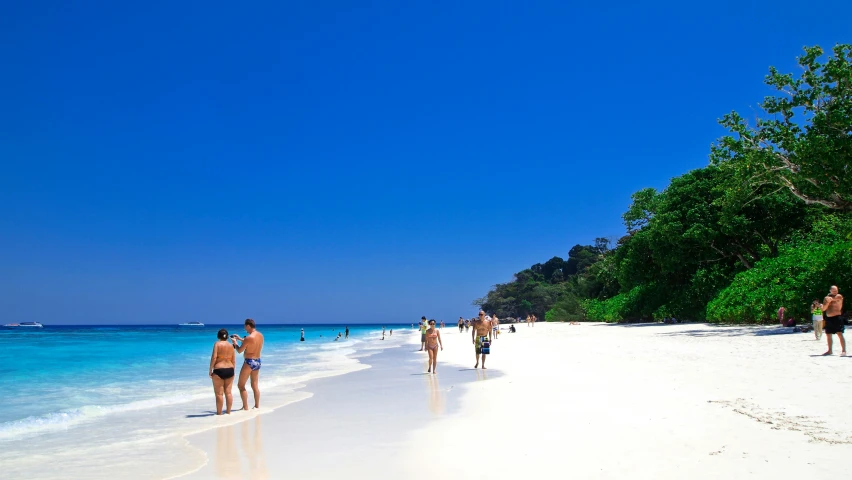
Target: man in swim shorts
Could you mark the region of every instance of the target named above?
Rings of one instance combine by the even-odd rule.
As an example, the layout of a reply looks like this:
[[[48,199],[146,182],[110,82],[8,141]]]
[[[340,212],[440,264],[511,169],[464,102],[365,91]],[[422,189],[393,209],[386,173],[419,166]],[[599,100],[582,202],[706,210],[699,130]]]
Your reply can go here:
[[[825,297],[823,302],[824,322],[824,331],[827,338],[828,350],[823,355],[833,355],[833,340],[832,335],[836,334],[839,339],[842,351],[840,356],[846,356],[846,344],[843,334],[845,327],[841,318],[843,303],[843,297],[839,292],[837,286],[831,286],[829,295]]]
[[[243,406],[242,410],[248,410],[248,394],[246,388],[246,383],[250,377],[255,403],[254,408],[259,408],[260,392],[258,384],[261,365],[261,352],[263,347],[264,339],[263,335],[256,329],[256,325],[254,319],[246,319],[243,326],[248,334],[245,338],[237,337],[231,339],[238,352],[244,355],[244,362],[241,368],[238,385]],[[240,340],[241,344],[237,345],[236,339]]]
[[[490,321],[486,319],[485,312],[480,310],[478,317],[473,324],[472,340],[475,347],[476,362],[475,369],[479,367],[480,359],[481,357],[482,369],[486,369],[485,364],[486,355],[482,353],[483,343],[488,342],[490,343],[492,336],[492,330]]]

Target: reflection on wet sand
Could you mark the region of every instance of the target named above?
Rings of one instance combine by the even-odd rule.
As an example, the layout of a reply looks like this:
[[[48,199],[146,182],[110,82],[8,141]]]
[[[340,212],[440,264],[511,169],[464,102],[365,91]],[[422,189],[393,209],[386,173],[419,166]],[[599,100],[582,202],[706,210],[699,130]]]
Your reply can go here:
[[[241,479],[241,471],[240,462],[234,437],[234,426],[225,426],[217,429],[217,438],[215,462],[215,470],[217,474],[217,478],[226,479]]]
[[[444,395],[440,388],[437,375],[428,375],[430,391],[430,411],[435,415],[443,415],[445,408]]]
[[[478,381],[482,381],[487,380],[487,370],[478,370],[480,369],[476,370],[477,375],[477,379]]]
[[[216,477],[222,479],[251,479],[264,480],[269,478],[264,453],[262,447],[261,416],[257,415],[253,420],[245,421],[236,426],[228,426],[217,429],[217,439],[216,456],[214,461]],[[247,472],[244,472],[241,456],[246,458]],[[236,428],[240,428],[240,443],[236,441]]]

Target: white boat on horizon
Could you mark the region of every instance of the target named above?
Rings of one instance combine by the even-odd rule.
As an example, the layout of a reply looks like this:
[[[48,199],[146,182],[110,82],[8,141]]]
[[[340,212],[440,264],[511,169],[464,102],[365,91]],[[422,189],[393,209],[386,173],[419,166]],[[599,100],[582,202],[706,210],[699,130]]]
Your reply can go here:
[[[12,323],[3,325],[4,327],[11,328],[43,328],[42,324],[38,322],[23,322],[19,323]]]
[[[187,322],[185,323],[181,323],[177,325],[180,326],[190,326],[201,327],[205,326],[203,323],[199,322]]]

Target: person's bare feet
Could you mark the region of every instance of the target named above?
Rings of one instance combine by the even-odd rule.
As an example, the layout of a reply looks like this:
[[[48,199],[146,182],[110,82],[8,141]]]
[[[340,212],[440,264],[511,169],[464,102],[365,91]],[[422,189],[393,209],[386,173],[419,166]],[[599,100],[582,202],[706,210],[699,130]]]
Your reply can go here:
[[[845,351],[843,351],[840,356],[844,357],[848,355],[847,354]]]
[[[479,366],[478,362],[474,367],[474,369],[478,368]]]
[[[482,368],[483,370],[487,369],[483,364]]]
[[[828,351],[824,353],[823,352],[822,356],[826,356],[833,355],[832,351]]]

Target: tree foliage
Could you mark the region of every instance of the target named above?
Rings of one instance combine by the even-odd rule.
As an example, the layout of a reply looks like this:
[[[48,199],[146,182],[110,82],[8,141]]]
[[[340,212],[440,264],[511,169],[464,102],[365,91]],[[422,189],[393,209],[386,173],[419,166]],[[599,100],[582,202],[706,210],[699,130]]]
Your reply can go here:
[[[731,191],[747,198],[767,186],[786,189],[806,204],[818,204],[832,209],[852,211],[852,178],[849,174],[852,160],[852,44],[835,45],[832,55],[824,62],[819,61],[825,52],[818,46],[805,48],[805,54],[797,58],[803,72],[797,77],[792,74],[782,74],[772,66],[764,82],[782,94],[777,96],[767,96],[761,105],[765,117],[755,119],[754,125],[749,125],[745,118],[735,111],[725,115],[719,122],[734,135],[722,137],[712,148],[712,158],[715,163],[734,172],[736,180],[730,184]]]
[[[852,45],[838,45],[824,62],[821,48],[810,46],[798,60],[804,71],[798,78],[771,68],[765,82],[782,95],[766,97],[761,105],[765,115],[751,126],[735,111],[723,117],[720,123],[732,132],[711,147],[709,166],[677,176],[664,190],[646,188],[633,193],[630,206],[622,217],[627,233],[614,244],[600,237],[591,245],[576,245],[569,250],[567,259],[556,257],[515,274],[514,281],[496,286],[475,304],[503,316],[543,315],[548,321],[589,320],[609,322],[660,319],[672,316],[685,319],[727,322],[762,322],[782,304],[801,317],[817,291],[822,292],[831,284],[845,282],[852,289],[852,277],[842,269],[849,267],[852,238],[852,177],[848,176],[852,154]]]

